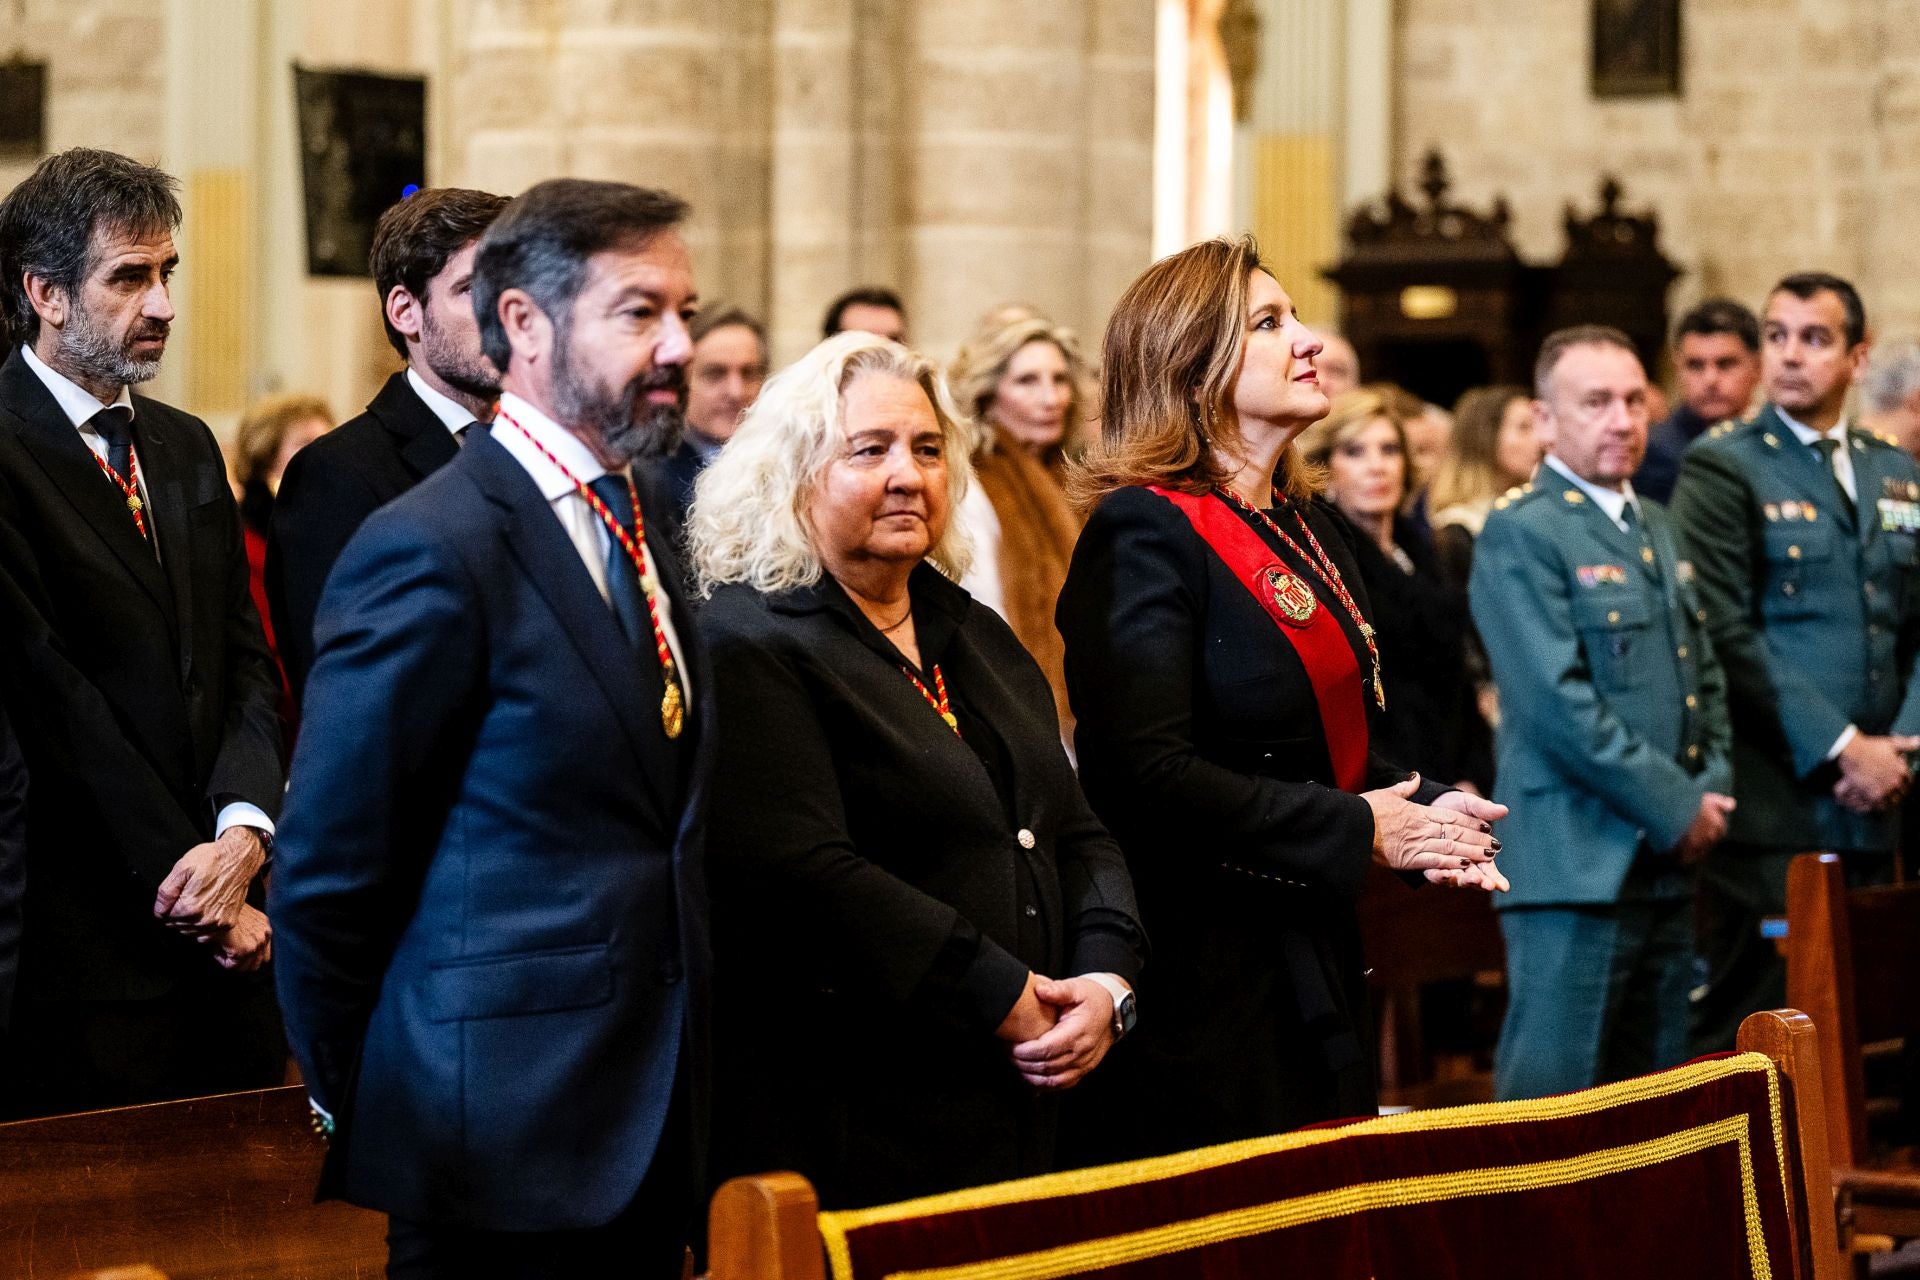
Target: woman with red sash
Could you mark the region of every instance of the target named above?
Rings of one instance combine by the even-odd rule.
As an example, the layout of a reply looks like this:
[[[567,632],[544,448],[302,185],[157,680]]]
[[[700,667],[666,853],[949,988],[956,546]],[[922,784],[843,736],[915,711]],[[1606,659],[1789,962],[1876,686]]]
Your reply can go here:
[[[1370,861],[1460,887],[1504,889],[1490,825],[1505,808],[1410,776],[1369,751],[1369,721],[1393,694],[1383,681],[1347,525],[1319,498],[1292,441],[1329,408],[1312,366],[1320,345],[1247,239],[1203,242],[1150,267],[1119,300],[1105,337],[1101,438],[1071,481],[1089,513],[1058,607],[1084,792],[1124,850],[1156,956],[1139,982],[1140,1027],[1077,1092],[1070,1156],[1082,1163],[1140,1157],[1285,1130],[1375,1109],[1374,1067],[1355,903]]]

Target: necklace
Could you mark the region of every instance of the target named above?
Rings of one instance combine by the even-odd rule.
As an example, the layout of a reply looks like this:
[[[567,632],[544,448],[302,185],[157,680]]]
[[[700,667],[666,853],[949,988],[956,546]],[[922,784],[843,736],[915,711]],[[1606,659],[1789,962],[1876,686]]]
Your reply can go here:
[[[925,683],[906,664],[901,664],[899,669],[913,683],[925,700],[956,735],[961,737],[956,718],[951,709],[949,700],[941,669],[936,662],[931,668],[936,690],[929,690]]]
[[[1291,549],[1335,594],[1363,637],[1372,663],[1372,680],[1376,704],[1381,711],[1386,707],[1380,660],[1373,627],[1365,619],[1347,588],[1340,574],[1297,507],[1276,489],[1272,495],[1277,506],[1292,513],[1314,554],[1309,556],[1292,537],[1264,512],[1230,489],[1222,488],[1215,491],[1254,517]]]
[[[911,601],[909,601],[908,609],[899,620],[888,626],[879,628],[882,635],[889,635],[903,627],[910,619],[912,615]]]
[[[684,727],[685,700],[674,660],[659,618],[657,599],[658,580],[650,570],[644,551],[644,522],[630,470],[623,475],[634,514],[635,531],[631,536],[600,498],[550,451],[510,415],[502,411],[497,417],[512,426],[548,460],[575,488],[577,493],[595,513],[632,563],[642,588],[664,683],[661,711],[662,725],[667,739],[677,739]]]

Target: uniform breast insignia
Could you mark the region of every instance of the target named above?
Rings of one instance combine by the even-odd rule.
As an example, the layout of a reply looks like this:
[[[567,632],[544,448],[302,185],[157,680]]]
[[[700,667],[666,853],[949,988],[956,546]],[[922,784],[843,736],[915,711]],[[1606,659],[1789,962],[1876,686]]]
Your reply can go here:
[[[1882,495],[1877,502],[1881,531],[1910,534],[1920,533],[1920,484],[1891,477],[1883,480]]]
[[[1299,577],[1277,567],[1266,570],[1266,582],[1272,597],[1285,619],[1295,625],[1304,625],[1311,621],[1318,607],[1318,602],[1310,587]]]
[[[1628,580],[1625,567],[1620,565],[1600,564],[1578,566],[1575,571],[1577,579],[1583,587],[1590,589],[1605,585],[1614,585],[1625,586]]]
[[[1779,441],[1777,436],[1771,432],[1763,433],[1763,440],[1769,447],[1777,449],[1779,446]]]
[[[1812,503],[1793,500],[1789,500],[1776,503],[1763,503],[1762,510],[1765,517],[1769,522],[1815,522],[1818,518],[1818,510]]]

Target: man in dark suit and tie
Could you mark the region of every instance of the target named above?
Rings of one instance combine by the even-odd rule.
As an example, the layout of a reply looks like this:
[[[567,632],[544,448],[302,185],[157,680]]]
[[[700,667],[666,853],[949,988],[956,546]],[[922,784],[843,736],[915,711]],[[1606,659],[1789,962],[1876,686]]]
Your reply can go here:
[[[14,348],[0,368],[0,684],[30,775],[27,886],[8,1075],[0,1085],[0,1114],[40,1114],[270,1085],[281,1079],[286,1054],[265,963],[271,942],[257,887],[282,790],[277,680],[249,594],[247,565],[225,464],[213,436],[200,420],[129,391],[156,376],[173,316],[168,287],[180,208],[169,175],[108,152],[76,149],[48,158],[0,204],[0,300]]]
[[[470,427],[490,420],[500,377],[482,353],[469,295],[478,240],[506,204],[505,196],[459,188],[427,188],[399,202],[382,214],[372,240],[369,266],[379,292],[386,337],[408,368],[392,375],[363,413],[294,455],[283,476],[276,500],[267,553],[266,582],[280,653],[294,697],[299,699],[313,656],[312,631],[318,600],[336,558],[365,518],[452,459]]]
[[[480,242],[473,294],[485,351],[504,375],[498,419],[435,476],[370,517],[342,554],[320,603],[313,668],[273,886],[282,1005],[319,1122],[333,1134],[321,1191],[390,1213],[390,1276],[676,1276],[697,1194],[704,1086],[707,929],[701,858],[710,699],[675,549],[654,516],[667,499],[631,465],[672,448],[682,412],[694,290],[678,198],[617,183],[551,180],[513,201]]]

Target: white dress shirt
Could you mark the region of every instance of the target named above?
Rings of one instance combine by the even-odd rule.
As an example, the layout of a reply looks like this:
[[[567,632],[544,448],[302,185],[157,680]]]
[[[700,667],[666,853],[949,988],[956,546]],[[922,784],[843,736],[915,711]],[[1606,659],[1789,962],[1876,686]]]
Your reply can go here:
[[[410,387],[429,409],[457,439],[462,431],[477,420],[474,414],[429,384],[409,366],[405,376]]]
[[[528,402],[511,393],[503,394],[492,435],[530,475],[581,557],[599,593],[612,609],[606,578],[606,561],[612,537],[592,507],[580,496],[574,481],[552,464],[528,438],[510,424],[516,423],[557,458],[584,485],[608,473],[583,442]],[[672,618],[673,603],[663,578],[654,596],[660,625],[674,660],[682,690],[690,708],[693,691]],[[654,568],[650,551],[641,545],[650,570]]]
[[[25,362],[51,394],[90,450],[103,462],[107,461],[109,445],[92,424],[92,420],[103,408],[116,407],[126,409],[130,421],[134,412],[128,387],[122,386],[116,399],[105,403],[41,361],[29,346],[23,345],[21,351]],[[275,830],[274,823],[261,809],[251,803],[236,801],[222,807],[216,817],[216,838],[235,825],[253,827],[271,840]],[[146,522],[147,532],[157,556],[159,552],[157,523],[149,518]],[[136,481],[143,505],[151,507],[144,475]],[[135,471],[139,470],[137,449],[131,449]]]
[[[1561,460],[1549,452],[1543,461],[1563,478],[1575,486],[1590,500],[1623,532],[1629,531],[1623,514],[1629,503],[1633,506],[1636,518],[1644,524],[1644,514],[1629,481],[1623,481],[1621,490],[1612,490],[1593,484],[1578,476]]]
[[[1833,451],[1832,468],[1836,479],[1850,500],[1858,502],[1857,485],[1854,466],[1848,446],[1847,424],[1843,418],[1829,433],[1823,434],[1799,422],[1784,412],[1775,404],[1774,410],[1802,444],[1812,449],[1819,440],[1830,439],[1838,440],[1839,447]]]

